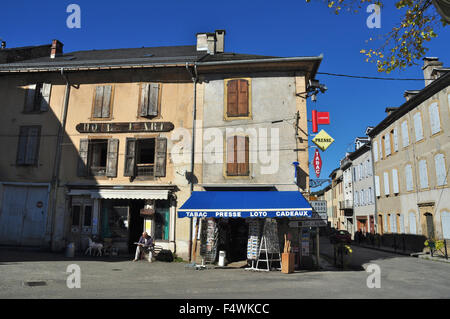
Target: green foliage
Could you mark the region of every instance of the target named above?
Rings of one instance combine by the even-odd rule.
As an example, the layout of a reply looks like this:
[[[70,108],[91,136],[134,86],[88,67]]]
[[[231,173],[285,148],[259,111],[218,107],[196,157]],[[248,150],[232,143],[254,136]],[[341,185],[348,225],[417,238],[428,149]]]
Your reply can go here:
[[[377,48],[363,49],[359,52],[365,55],[367,62],[376,63],[378,71],[388,73],[396,69],[404,69],[407,67],[418,64],[417,61],[425,56],[428,49],[426,46],[431,39],[437,37],[438,35],[436,30],[440,27],[444,27],[448,25],[440,16],[432,5],[432,0],[396,0],[395,5],[398,10],[404,11],[401,21],[393,27],[391,31],[378,39],[371,38],[365,42],[380,40],[383,42]],[[383,8],[383,1],[373,0],[323,0],[330,8],[334,10],[335,14],[339,14],[341,10],[346,9],[355,13],[371,4],[376,4]],[[307,3],[312,0],[306,0]]]

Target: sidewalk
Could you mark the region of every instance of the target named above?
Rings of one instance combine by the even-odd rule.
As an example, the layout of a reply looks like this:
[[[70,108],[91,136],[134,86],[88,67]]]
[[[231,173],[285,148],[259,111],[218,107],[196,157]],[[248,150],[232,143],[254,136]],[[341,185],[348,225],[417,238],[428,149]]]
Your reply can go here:
[[[352,242],[352,245],[365,248],[377,250],[386,252],[398,254],[408,256],[410,256],[416,252],[405,250],[405,251],[401,249],[395,249],[391,247],[383,246],[378,246],[374,245],[374,246],[366,244],[359,244],[355,242]]]

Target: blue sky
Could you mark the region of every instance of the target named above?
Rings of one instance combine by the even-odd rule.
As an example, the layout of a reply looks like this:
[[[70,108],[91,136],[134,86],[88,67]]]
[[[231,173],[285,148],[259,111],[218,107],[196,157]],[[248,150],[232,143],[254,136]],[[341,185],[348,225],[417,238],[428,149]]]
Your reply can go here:
[[[369,14],[364,11],[356,14],[344,12],[337,16],[320,0],[308,4],[303,0],[276,1],[267,2],[248,0],[230,0],[225,2],[172,0],[160,1],[102,1],[98,0],[44,1],[16,1],[2,1],[2,17],[0,21],[0,38],[7,41],[7,47],[45,44],[56,38],[64,43],[64,51],[151,46],[195,44],[195,33],[220,29],[226,29],[225,50],[231,52],[279,56],[307,56],[323,54],[324,58],[319,71],[354,75],[423,78],[421,66],[413,66],[406,70],[385,75],[377,73],[375,65],[366,63],[360,50],[370,48],[365,40],[387,33],[398,20],[400,15],[391,0],[381,12],[381,29],[369,29],[365,24]],[[328,91],[317,99],[316,110],[329,111],[331,116],[331,125],[321,126],[336,140],[329,149],[321,153],[323,164],[321,178],[326,178],[346,152],[352,150],[354,138],[363,135],[367,126],[375,125],[385,117],[384,109],[388,106],[400,106],[404,101],[403,92],[407,89],[420,89],[424,87],[423,81],[388,81],[355,79],[318,75],[318,79],[327,85]],[[439,30],[439,37],[430,41],[427,56],[437,56],[446,66],[450,65],[450,36],[448,28]],[[81,6],[81,29],[70,29],[66,27],[66,8],[71,2]],[[309,116],[313,105],[309,101]],[[314,152],[310,152],[311,161]]]

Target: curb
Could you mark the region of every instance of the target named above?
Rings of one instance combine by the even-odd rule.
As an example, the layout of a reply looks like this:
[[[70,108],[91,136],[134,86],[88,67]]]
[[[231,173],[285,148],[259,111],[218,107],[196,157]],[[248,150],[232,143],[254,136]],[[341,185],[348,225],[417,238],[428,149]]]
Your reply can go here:
[[[395,254],[397,254],[407,256],[411,256],[411,253],[409,253],[401,251],[395,251],[387,249],[375,247],[370,246],[360,245],[354,244],[354,246],[364,248],[376,250],[390,253]]]

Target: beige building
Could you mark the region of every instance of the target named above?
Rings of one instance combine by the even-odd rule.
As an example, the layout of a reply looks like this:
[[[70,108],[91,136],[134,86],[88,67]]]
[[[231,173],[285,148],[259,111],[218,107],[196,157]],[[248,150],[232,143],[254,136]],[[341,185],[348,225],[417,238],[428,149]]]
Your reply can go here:
[[[339,209],[341,208],[341,204],[344,200],[343,171],[339,168],[334,169],[329,176],[332,180],[332,218],[331,227],[339,230],[346,229],[346,218],[344,213],[344,209]]]
[[[376,200],[377,228],[378,233],[400,233],[420,235],[430,238],[450,238],[450,192],[448,182],[448,174],[450,150],[450,93],[448,87],[450,83],[450,74],[447,68],[443,68],[437,58],[425,58],[423,68],[426,86],[422,90],[405,92],[406,102],[398,108],[388,108],[389,115],[369,133],[372,143],[374,166]]]

